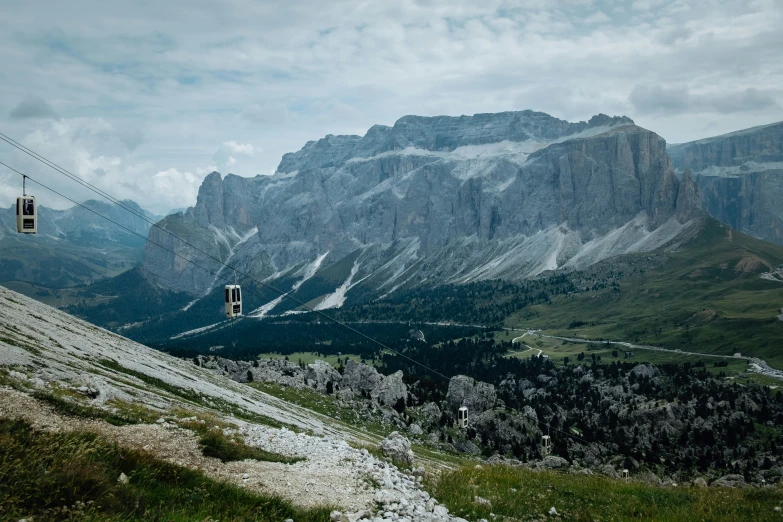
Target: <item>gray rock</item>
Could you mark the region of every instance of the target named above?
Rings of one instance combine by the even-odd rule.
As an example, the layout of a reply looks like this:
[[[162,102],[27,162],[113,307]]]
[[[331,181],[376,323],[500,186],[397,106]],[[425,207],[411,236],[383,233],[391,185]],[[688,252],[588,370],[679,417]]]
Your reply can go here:
[[[341,386],[344,388],[348,388],[358,393],[364,392],[369,395],[370,392],[379,386],[383,378],[383,376],[377,372],[376,368],[351,360],[349,360],[345,367],[342,377]]]
[[[409,426],[407,432],[408,430],[409,435],[414,436],[419,436],[423,434],[423,430],[422,429],[418,424],[414,423]]]
[[[734,488],[744,487],[747,485],[743,475],[735,474],[728,474],[730,475],[725,475],[712,482],[712,486]]]
[[[437,423],[440,418],[442,414],[440,409],[434,402],[429,402],[422,406],[420,412],[424,418],[428,423],[433,424]]]
[[[660,376],[660,372],[654,365],[646,364],[639,364],[632,369],[630,373],[638,377],[652,378]]]
[[[705,479],[701,477],[696,477],[692,482],[692,486],[700,488],[704,488],[708,487],[708,483]]]
[[[558,456],[551,455],[546,457],[537,463],[539,467],[547,469],[557,469],[567,467],[569,464],[567,460],[563,458]]]
[[[411,449],[410,441],[398,432],[395,431],[381,441],[378,447],[384,456],[391,458],[393,461],[400,462],[410,467],[414,462],[414,454]]]
[[[370,391],[370,395],[372,399],[376,400],[381,404],[389,406],[394,406],[400,400],[405,400],[407,397],[407,388],[402,379],[403,375],[402,371],[398,371],[393,374],[383,377],[377,387]]]
[[[475,380],[470,377],[461,375],[450,378],[446,399],[450,407],[456,412],[459,407],[464,406],[468,407],[469,411],[469,416],[483,412],[493,407],[496,400],[496,393],[493,385]]]
[[[455,441],[453,445],[457,451],[464,453],[473,454],[481,454],[481,449],[476,444],[469,440],[459,440]]]
[[[317,360],[307,366],[306,381],[308,385],[315,388],[322,393],[326,393],[328,384],[339,385],[341,381],[342,377],[329,363],[321,360]]]

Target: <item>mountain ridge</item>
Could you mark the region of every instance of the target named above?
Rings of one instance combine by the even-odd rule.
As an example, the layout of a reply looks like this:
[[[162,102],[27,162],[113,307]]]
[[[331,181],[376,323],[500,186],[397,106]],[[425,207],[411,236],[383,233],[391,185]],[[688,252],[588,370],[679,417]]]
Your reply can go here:
[[[203,182],[196,205],[180,215],[166,217],[160,225],[182,234],[193,244],[225,263],[228,259],[243,272],[291,290],[316,307],[340,306],[350,292],[369,291],[381,297],[405,285],[494,278],[521,279],[563,266],[583,266],[617,253],[656,247],[669,240],[701,212],[690,178],[678,179],[665,151],[665,140],[624,117],[594,116],[590,121],[572,124],[541,113],[523,112],[465,117],[403,117],[392,127],[373,126],[363,138],[329,136],[283,158],[277,175],[251,178],[211,173]],[[198,273],[170,255],[148,246],[144,263],[148,273],[160,275],[162,285],[200,298],[229,277],[220,264],[153,229],[149,238],[207,267],[219,276]],[[525,141],[509,141],[508,128],[515,128],[513,137]],[[576,257],[589,244],[593,254]],[[662,238],[646,242],[656,231]]]
[[[671,145],[667,149],[678,172],[690,170],[698,187],[702,204],[713,216],[735,229],[777,244],[783,244],[783,186],[783,122],[777,122],[682,144]]]

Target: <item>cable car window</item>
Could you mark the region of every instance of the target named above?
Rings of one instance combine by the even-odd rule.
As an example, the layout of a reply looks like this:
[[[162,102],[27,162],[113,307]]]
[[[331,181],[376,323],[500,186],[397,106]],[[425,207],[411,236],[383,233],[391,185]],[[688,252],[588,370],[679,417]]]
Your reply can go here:
[[[230,302],[230,291],[227,287],[225,290],[225,302],[228,303]]]
[[[239,288],[237,288],[237,301],[241,301],[241,289]]]
[[[20,209],[21,211],[20,205],[20,201],[21,200],[17,199],[17,204],[16,215],[19,216],[20,214]]]
[[[232,288],[232,302],[236,302],[238,301],[237,296],[237,291],[235,287],[233,290]]]
[[[34,209],[33,200],[31,199],[24,199],[23,202],[23,215],[27,216],[31,216],[34,215]]]

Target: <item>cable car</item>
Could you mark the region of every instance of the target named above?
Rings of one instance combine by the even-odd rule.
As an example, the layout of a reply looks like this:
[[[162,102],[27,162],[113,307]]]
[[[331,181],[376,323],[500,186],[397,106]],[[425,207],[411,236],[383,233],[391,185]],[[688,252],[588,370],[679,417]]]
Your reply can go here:
[[[546,435],[542,436],[542,454],[545,456],[550,454],[551,450],[551,439],[549,435]]]
[[[627,469],[623,469],[622,472],[622,477],[627,481],[629,478],[629,470]]]
[[[227,318],[234,318],[242,315],[242,310],[241,289],[239,285],[225,285],[225,311]]]
[[[467,428],[468,420],[468,408],[464,406],[459,408],[458,413],[458,418],[457,423],[458,427],[463,428]]]
[[[37,234],[37,207],[35,197],[26,195],[25,183],[26,181],[26,176],[23,176],[23,196],[17,198],[16,215],[17,229],[18,233],[33,234]]]

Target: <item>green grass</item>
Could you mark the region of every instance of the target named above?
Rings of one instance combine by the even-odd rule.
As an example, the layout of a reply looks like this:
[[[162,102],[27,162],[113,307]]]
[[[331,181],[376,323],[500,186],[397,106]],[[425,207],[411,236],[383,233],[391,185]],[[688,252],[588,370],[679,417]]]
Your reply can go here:
[[[432,478],[426,484],[431,493],[455,515],[472,520],[483,518],[495,520],[540,520],[550,518],[545,515],[553,506],[563,520],[590,521],[620,521],[640,519],[653,521],[688,522],[695,521],[780,520],[782,515],[774,512],[774,507],[783,504],[783,491],[780,487],[761,489],[752,488],[740,489],[649,486],[641,483],[619,481],[597,476],[570,475],[553,472],[538,472],[505,466],[484,466],[479,469],[467,467]],[[491,507],[475,503],[475,496],[490,500]],[[491,512],[499,518],[491,518]]]
[[[34,431],[29,425],[21,421],[0,420],[0,520],[15,520],[32,517],[36,520],[95,520],[202,521],[206,520],[278,522],[290,518],[300,522],[328,521],[330,507],[307,510],[297,508],[278,498],[250,493],[239,488],[212,480],[200,473],[160,461],[144,452],[125,450],[92,433],[50,433]],[[131,479],[127,484],[117,483],[121,472]]]
[[[277,428],[287,427],[297,431],[294,427],[287,425],[272,418],[254,413],[219,398],[207,398],[193,390],[174,386],[159,379],[125,367],[113,360],[107,359],[101,359],[98,364],[108,369],[134,377],[151,386],[194,404],[217,409],[222,412],[252,422]]]
[[[757,384],[765,386],[779,386],[783,385],[779,380],[748,371],[748,362],[744,359],[722,358],[639,349],[630,349],[622,346],[606,345],[602,342],[582,342],[568,341],[546,337],[546,335],[568,335],[568,332],[545,331],[543,335],[535,334],[527,335],[515,344],[513,350],[506,356],[524,359],[537,354],[539,349],[557,364],[562,364],[567,356],[570,364],[579,364],[578,357],[581,352],[585,354],[584,362],[591,363],[593,354],[601,358],[600,363],[609,365],[613,362],[628,362],[636,364],[683,364],[688,363],[692,365],[703,363],[706,370],[711,373],[717,375],[723,372],[727,378],[734,379],[743,384]],[[627,359],[623,356],[625,351],[631,351],[634,355]],[[525,351],[523,342],[535,349]],[[508,336],[512,338],[520,337],[520,331]],[[715,366],[716,362],[725,362],[727,366]],[[501,336],[501,332],[496,332],[496,338]],[[613,351],[618,353],[617,358],[612,355]]]
[[[150,412],[144,412],[141,410],[135,410],[132,415],[121,412],[113,412],[88,405],[81,404],[71,399],[67,399],[54,393],[41,391],[36,391],[31,395],[35,398],[51,406],[56,412],[67,416],[83,418],[100,419],[116,426],[121,426],[146,422],[153,422],[157,417]]]
[[[780,341],[783,337],[783,322],[777,319],[783,304],[783,283],[760,279],[760,274],[769,270],[763,263],[749,271],[748,259],[757,258],[772,266],[783,264],[783,248],[728,229],[715,220],[707,219],[700,233],[677,252],[664,254],[632,254],[608,260],[587,271],[584,277],[589,280],[591,271],[603,277],[612,272],[618,277],[618,286],[569,296],[555,296],[551,303],[531,306],[515,314],[506,321],[507,326],[544,329],[566,336],[625,341],[687,351],[728,355],[738,352],[763,358],[774,366],[783,368],[783,352]]]
[[[378,423],[361,419],[360,415],[352,408],[344,408],[339,406],[336,398],[332,395],[325,395],[310,389],[285,386],[273,383],[253,382],[247,385],[287,402],[292,403],[336,420],[349,424],[355,425],[360,424],[363,429],[373,434],[384,436],[388,430],[384,429],[382,425]]]
[[[291,464],[305,460],[304,458],[290,457],[246,445],[240,436],[230,436],[225,434],[222,429],[231,425],[219,422],[214,419],[203,423],[195,421],[183,422],[181,425],[194,431],[199,434],[199,442],[204,456],[216,458],[223,462],[240,461],[249,459],[253,460]]]

